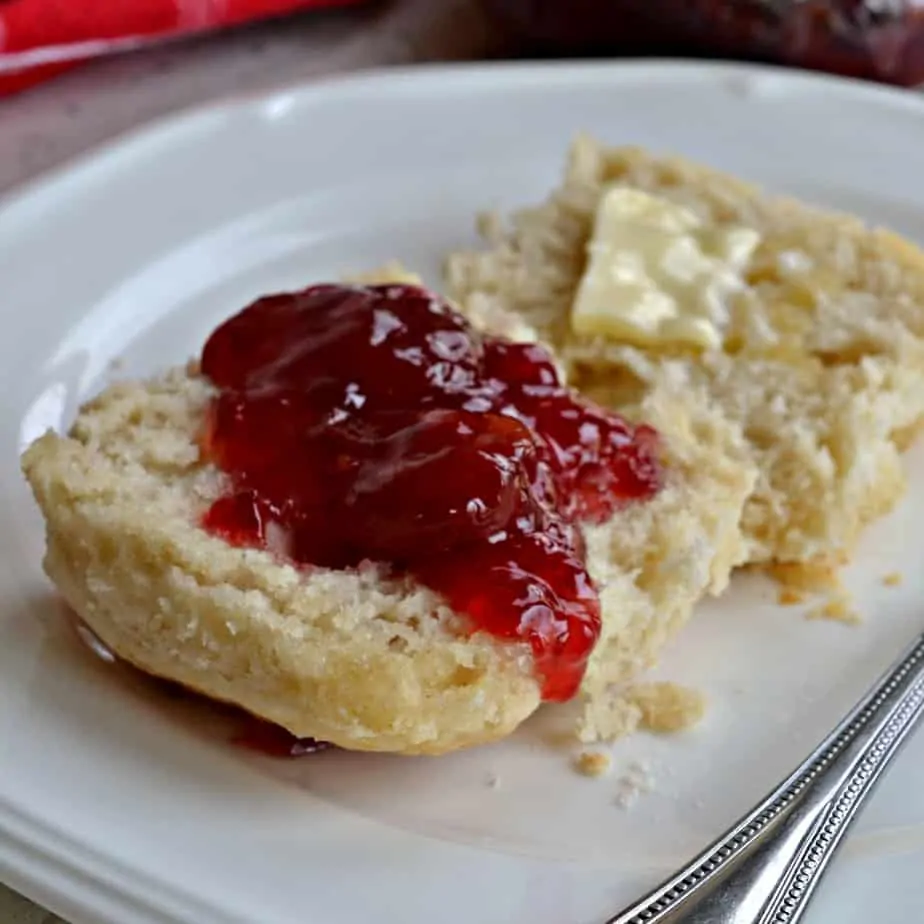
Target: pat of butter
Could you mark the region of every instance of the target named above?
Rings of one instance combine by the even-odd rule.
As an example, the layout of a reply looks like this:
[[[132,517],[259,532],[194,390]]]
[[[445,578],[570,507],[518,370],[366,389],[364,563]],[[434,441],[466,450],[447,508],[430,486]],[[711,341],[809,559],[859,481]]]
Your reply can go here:
[[[726,302],[730,293],[742,286],[741,273],[760,241],[759,233],[746,227],[706,228],[694,213],[672,201],[631,188],[614,186],[605,193],[597,210],[593,234],[588,246],[588,263],[576,294],[571,317],[572,330],[580,334],[598,334],[644,346],[686,344],[705,349],[721,348],[729,316]]]

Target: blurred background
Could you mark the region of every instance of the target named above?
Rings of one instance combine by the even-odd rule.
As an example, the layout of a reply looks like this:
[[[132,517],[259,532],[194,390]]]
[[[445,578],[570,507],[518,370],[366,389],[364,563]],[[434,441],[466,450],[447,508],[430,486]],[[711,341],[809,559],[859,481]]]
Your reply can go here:
[[[224,96],[361,68],[430,61],[591,56],[684,55],[762,60],[906,86],[924,83],[924,0],[389,0],[41,0],[0,0],[0,192],[137,123],[179,108]]]

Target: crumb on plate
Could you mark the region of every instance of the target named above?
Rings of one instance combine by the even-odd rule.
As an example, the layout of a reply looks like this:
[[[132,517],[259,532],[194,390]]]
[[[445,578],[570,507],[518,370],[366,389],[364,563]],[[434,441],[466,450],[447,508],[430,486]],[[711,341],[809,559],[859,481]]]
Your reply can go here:
[[[575,759],[574,764],[577,771],[582,775],[593,778],[598,778],[604,776],[610,771],[611,765],[611,759],[607,754],[596,751],[582,751]]]
[[[772,562],[766,566],[765,571],[780,587],[780,602],[784,603],[783,594],[791,594],[799,598],[792,602],[803,602],[807,595],[838,592],[841,588],[839,569],[847,560],[846,556],[839,556],[835,562]]]
[[[703,718],[706,708],[705,697],[698,691],[667,681],[653,681],[635,684],[605,697],[597,696],[587,703],[578,726],[578,739],[586,744],[616,740],[641,730],[659,733],[673,733],[690,729]]]
[[[842,623],[846,625],[859,625],[862,621],[861,616],[852,605],[849,597],[842,595],[830,599],[823,604],[808,611],[807,618],[813,620],[828,620]]]
[[[798,605],[806,601],[806,596],[803,591],[787,586],[781,586],[778,595],[778,603],[782,606],[789,606]]]
[[[635,761],[630,764],[625,773],[621,775],[617,783],[616,805],[624,809],[629,809],[636,803],[641,795],[654,791],[655,781],[650,766],[645,762]]]
[[[706,704],[704,695],[699,691],[670,682],[651,682],[634,685],[628,693],[641,712],[640,727],[649,731],[663,733],[672,733],[689,729],[698,724],[705,714]]]

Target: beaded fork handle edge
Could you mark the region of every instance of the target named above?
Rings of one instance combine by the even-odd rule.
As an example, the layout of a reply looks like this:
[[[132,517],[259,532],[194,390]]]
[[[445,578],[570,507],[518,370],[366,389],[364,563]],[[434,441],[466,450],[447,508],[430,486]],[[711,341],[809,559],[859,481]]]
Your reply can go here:
[[[815,751],[785,780],[742,819],[679,872],[635,904],[608,920],[605,924],[794,924],[800,919],[822,875],[853,818],[924,711],[924,637],[922,633]]]

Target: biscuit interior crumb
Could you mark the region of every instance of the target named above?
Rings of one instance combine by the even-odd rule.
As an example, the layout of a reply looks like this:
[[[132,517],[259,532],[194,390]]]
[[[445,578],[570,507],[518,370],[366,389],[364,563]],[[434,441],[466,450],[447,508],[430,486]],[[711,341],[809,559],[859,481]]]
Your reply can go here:
[[[891,572],[883,576],[882,581],[883,585],[890,587],[895,587],[900,586],[903,582],[903,575],[899,572]]]
[[[802,602],[810,595],[840,592],[841,588],[838,568],[847,562],[840,557],[834,565],[829,562],[771,562],[765,568],[767,574],[780,586],[780,602]]]
[[[706,707],[705,698],[701,692],[670,682],[652,682],[636,684],[632,687],[628,694],[641,711],[640,726],[645,730],[662,733],[679,732],[693,727],[704,717]]]
[[[615,740],[633,733],[639,729],[659,733],[679,732],[694,727],[703,717],[706,710],[705,698],[701,692],[667,681],[652,681],[634,684],[605,696],[597,696],[585,705],[585,712],[579,728],[579,739],[585,743]]]

